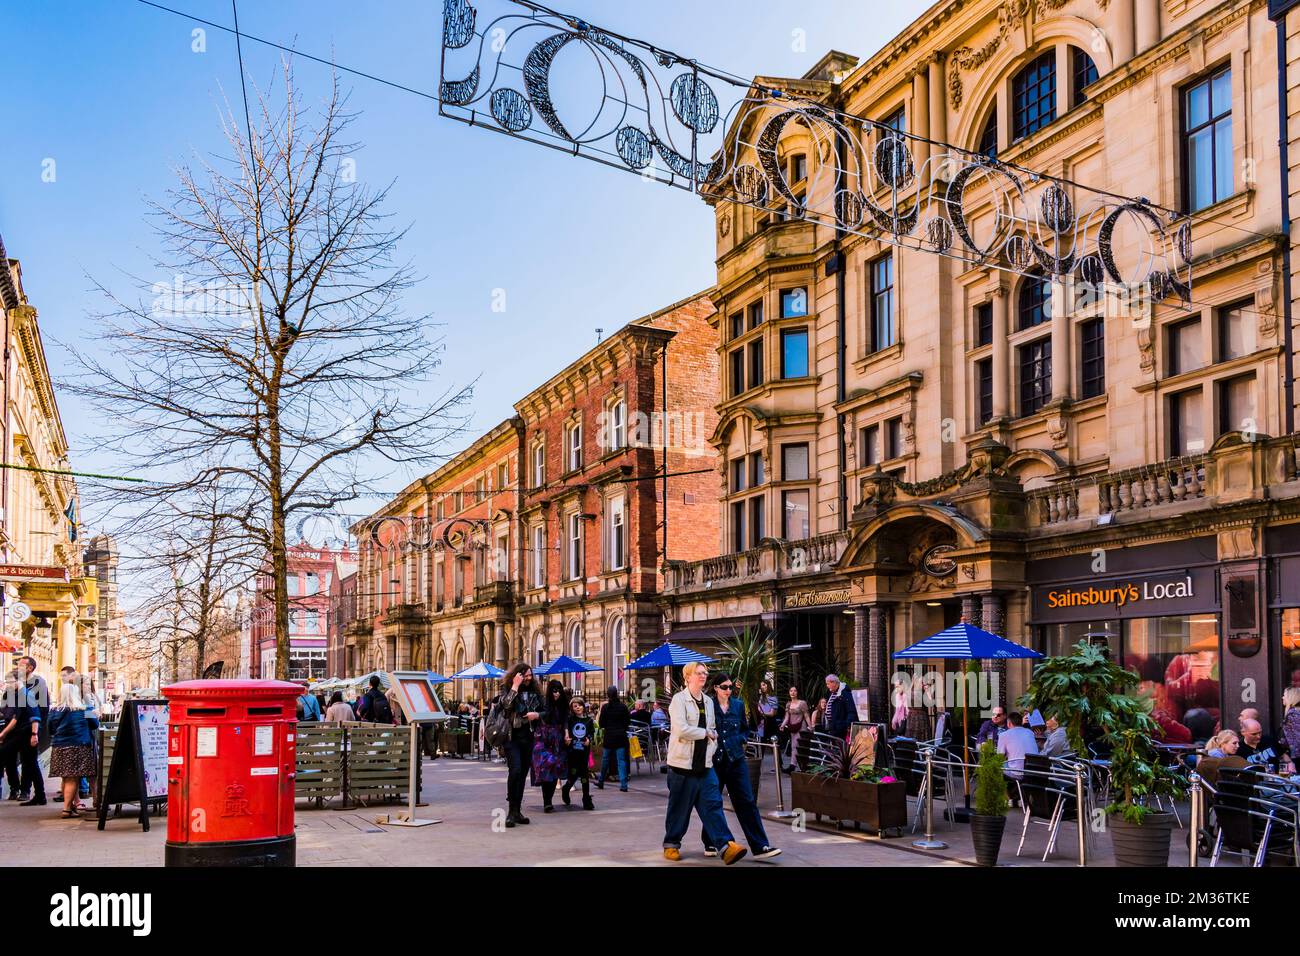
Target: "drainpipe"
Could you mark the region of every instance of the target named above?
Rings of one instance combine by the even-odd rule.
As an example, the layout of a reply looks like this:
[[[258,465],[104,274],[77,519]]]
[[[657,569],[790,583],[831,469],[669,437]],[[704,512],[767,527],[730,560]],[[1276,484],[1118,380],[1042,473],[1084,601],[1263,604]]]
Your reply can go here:
[[[837,214],[837,223],[832,256],[827,265],[828,270],[834,267],[836,279],[836,331],[837,339],[836,362],[836,404],[842,404],[846,396],[845,369],[847,356],[846,333],[846,265],[842,246],[845,233],[841,217]],[[836,433],[838,472],[838,528],[842,531],[848,527],[847,504],[846,448],[844,440],[844,415],[841,411],[836,417]],[[836,141],[837,158],[840,172],[836,184],[836,194],[840,192],[843,185],[840,179],[847,168],[846,143],[842,136],[837,136]]]
[[[1283,371],[1285,433],[1289,435],[1295,432],[1295,376],[1292,313],[1291,248],[1292,221],[1290,211],[1288,121],[1287,100],[1286,9],[1272,11],[1276,27],[1278,67],[1278,103],[1280,176],[1280,195],[1282,211],[1282,231],[1284,239],[1282,252],[1284,373]]]

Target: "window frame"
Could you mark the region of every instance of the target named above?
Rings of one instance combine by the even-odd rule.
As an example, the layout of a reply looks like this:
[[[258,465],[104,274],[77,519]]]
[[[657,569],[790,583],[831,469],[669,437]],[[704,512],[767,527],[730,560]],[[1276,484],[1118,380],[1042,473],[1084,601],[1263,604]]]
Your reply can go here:
[[[781,444],[781,482],[788,482],[807,481],[811,479],[812,471],[810,443],[806,441],[785,443]],[[802,449],[803,455],[803,475],[798,478],[790,475],[789,453]]]
[[[870,351],[874,354],[897,344],[897,311],[895,269],[892,253],[887,253],[869,262],[870,314]],[[886,334],[882,335],[882,311],[885,322]],[[881,268],[887,270],[882,283]]]
[[[1079,323],[1080,393],[1082,399],[1089,399],[1105,394],[1106,390],[1105,345],[1105,326],[1103,317],[1096,317]],[[1090,332],[1095,329],[1100,333],[1090,339]],[[1095,349],[1094,355],[1089,354],[1090,346]]]
[[[1232,93],[1232,66],[1230,61],[1204,72],[1198,77],[1178,87],[1180,114],[1180,156],[1183,208],[1189,214],[1199,212],[1231,197],[1236,189]],[[1205,130],[1210,130],[1210,172],[1211,200],[1202,205],[1194,205],[1193,194],[1194,189],[1191,147],[1193,138]],[[1234,160],[1228,164],[1228,171],[1232,178],[1227,194],[1220,196],[1218,192],[1218,139],[1220,132],[1219,124],[1226,119],[1226,135]],[[1194,127],[1190,125],[1190,106],[1191,94],[1202,86],[1207,88],[1207,119]],[[1216,80],[1226,74],[1228,78],[1229,100],[1226,112],[1215,114],[1214,88]]]
[[[1053,385],[1052,380],[1052,353],[1051,336],[1047,335],[1016,345],[1019,409],[1020,417],[1027,417],[1038,413],[1051,402]],[[1031,363],[1037,366],[1038,374],[1032,377],[1026,377],[1026,369]],[[1038,350],[1040,354],[1027,360],[1025,355],[1032,350]],[[1029,391],[1031,385],[1037,385],[1036,394]]]
[[[781,358],[781,380],[795,380],[810,377],[811,372],[810,335],[809,326],[801,326],[782,330],[780,334]],[[801,337],[803,341],[803,374],[789,374],[787,344],[791,339]]]
[[[1055,122],[1058,112],[1059,79],[1057,75],[1057,50],[1053,47],[1043,52],[1022,67],[1012,78],[1010,102],[1011,108],[1011,142],[1017,143]],[[1050,106],[1044,109],[1043,104],[1050,100]],[[1034,116],[1028,115],[1035,110]]]

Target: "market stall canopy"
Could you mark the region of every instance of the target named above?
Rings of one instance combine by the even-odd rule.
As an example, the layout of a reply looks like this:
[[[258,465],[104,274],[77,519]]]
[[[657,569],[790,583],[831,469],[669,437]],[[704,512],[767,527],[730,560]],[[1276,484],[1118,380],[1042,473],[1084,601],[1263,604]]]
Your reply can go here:
[[[389,689],[391,685],[387,673],[382,671],[374,671],[351,680],[346,681],[345,685],[360,688],[368,686],[371,677],[377,676],[380,679],[381,685],[385,690]]]
[[[626,670],[661,668],[671,666],[680,666],[690,662],[712,663],[714,658],[670,642],[666,642],[625,666]]]
[[[1014,658],[1041,658],[1043,654],[967,623],[963,622],[946,629],[894,654],[894,659],[955,659],[984,660]]]
[[[533,669],[536,675],[568,674],[600,671],[604,669],[587,662],[572,658],[566,655],[561,656],[549,662],[542,663]]]
[[[452,675],[452,680],[460,680],[467,679],[471,680],[494,679],[504,676],[505,671],[487,662],[479,662],[457,673]]]

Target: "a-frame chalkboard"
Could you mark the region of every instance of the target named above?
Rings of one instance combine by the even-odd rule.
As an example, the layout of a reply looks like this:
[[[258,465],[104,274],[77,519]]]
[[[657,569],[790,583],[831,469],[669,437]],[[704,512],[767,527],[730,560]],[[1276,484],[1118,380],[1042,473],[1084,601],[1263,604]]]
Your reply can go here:
[[[119,727],[106,780],[103,785],[98,808],[98,829],[103,830],[106,824],[108,808],[112,804],[139,803],[139,823],[146,832],[150,829],[149,814],[162,808],[167,800],[167,776],[168,704],[167,700],[133,699],[125,702],[119,718]]]

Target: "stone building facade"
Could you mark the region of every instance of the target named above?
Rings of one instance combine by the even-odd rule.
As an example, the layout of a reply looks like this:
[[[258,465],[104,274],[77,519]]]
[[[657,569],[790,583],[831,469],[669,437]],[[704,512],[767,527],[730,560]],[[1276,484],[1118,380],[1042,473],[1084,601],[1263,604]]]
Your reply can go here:
[[[721,532],[717,557],[672,568],[663,605],[674,640],[708,646],[728,627],[760,626],[843,666],[870,689],[874,715],[886,713],[892,653],[963,618],[1050,654],[1083,639],[1107,643],[1173,721],[1232,720],[1244,705],[1276,717],[1280,687],[1298,679],[1300,653],[1281,636],[1297,630],[1300,487],[1284,382],[1290,339],[1278,318],[1283,264],[1277,154],[1277,56],[1263,0],[967,0],[936,5],[868,61],[832,51],[801,79],[756,78],[755,88],[777,89],[868,120],[852,131],[869,149],[892,129],[907,131],[918,167],[942,143],[1062,179],[1077,207],[1085,203],[1077,183],[1191,214],[1189,252],[1195,277],[1190,304],[967,263],[728,201],[729,183],[714,197],[717,223],[718,428]],[[790,122],[767,156],[800,202],[832,208],[833,177],[815,175],[831,154],[804,126]],[[975,235],[995,229],[995,196],[975,190],[965,204]],[[998,687],[1003,700],[1022,690],[1029,666],[1013,663]],[[1140,255],[1138,235],[1116,231],[1115,258],[1130,264]]]
[[[328,625],[331,589],[338,562],[350,560],[351,552],[315,546],[305,541],[289,546],[287,558],[287,579],[289,610],[289,680],[317,680],[327,676]],[[276,651],[273,580],[269,568],[257,576],[252,606],[248,614],[249,646],[249,674],[256,678],[273,678],[275,673]]]
[[[55,473],[70,471],[67,442],[48,367],[37,312],[24,291],[20,263],[8,257],[0,241],[0,301],[3,305],[4,339],[4,366],[0,371],[0,386],[3,390],[3,433],[0,451],[0,558],[4,605],[0,612],[0,664],[7,673],[14,655],[31,655],[47,679],[69,664],[83,673],[94,673],[97,660],[96,629],[99,597],[96,579],[84,570],[77,539],[77,489],[74,477]]]

